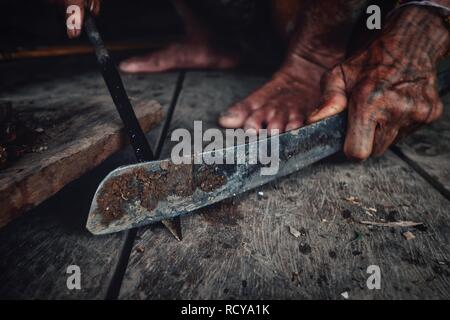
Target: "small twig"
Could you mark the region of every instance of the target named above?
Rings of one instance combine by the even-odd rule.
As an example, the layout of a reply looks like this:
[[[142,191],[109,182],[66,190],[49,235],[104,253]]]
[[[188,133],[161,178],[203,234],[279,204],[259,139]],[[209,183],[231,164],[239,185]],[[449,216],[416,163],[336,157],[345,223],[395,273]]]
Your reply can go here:
[[[365,225],[369,225],[383,227],[415,227],[423,225],[425,223],[420,223],[409,221],[388,222],[387,223],[379,222],[364,221],[360,221],[358,222]]]

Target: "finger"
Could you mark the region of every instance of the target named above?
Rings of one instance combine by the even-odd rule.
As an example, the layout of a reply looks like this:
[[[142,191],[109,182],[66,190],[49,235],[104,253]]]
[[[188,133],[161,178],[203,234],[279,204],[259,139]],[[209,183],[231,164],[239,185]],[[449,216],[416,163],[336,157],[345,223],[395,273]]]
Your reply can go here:
[[[84,19],[84,0],[65,0],[66,13],[67,33],[68,37],[72,39],[78,37],[81,33],[82,26]]]
[[[352,102],[349,109],[349,116],[347,133],[344,148],[344,153],[350,158],[358,160],[366,160],[372,153],[376,127],[377,125],[375,114],[370,113],[367,108],[356,107],[356,103]]]
[[[338,65],[332,72],[325,76],[324,81],[322,98],[323,102],[316,111],[309,116],[307,122],[312,123],[319,121],[337,114],[345,110],[347,106],[346,88],[345,83],[342,72],[342,70]]]
[[[380,156],[385,153],[388,148],[395,142],[398,135],[399,129],[398,127],[394,127],[384,128],[378,126],[375,132],[372,155],[375,156]]]

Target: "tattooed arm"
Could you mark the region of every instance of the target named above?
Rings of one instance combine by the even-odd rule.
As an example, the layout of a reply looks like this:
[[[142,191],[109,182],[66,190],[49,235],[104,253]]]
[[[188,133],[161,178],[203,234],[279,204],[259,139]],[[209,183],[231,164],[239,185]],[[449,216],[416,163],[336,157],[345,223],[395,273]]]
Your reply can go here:
[[[334,68],[323,80],[323,103],[319,109],[309,117],[309,122],[315,122],[343,111],[348,108],[349,125],[344,150],[348,157],[364,160],[372,155],[381,155],[398,138],[416,129],[421,125],[429,123],[439,118],[443,111],[443,106],[440,100],[437,89],[436,62],[445,55],[450,46],[450,33],[441,13],[437,13],[435,9],[413,6],[407,6],[392,16],[381,35],[363,52],[358,53],[347,61]]]
[[[405,1],[400,1],[400,5],[399,8],[401,8],[405,6],[413,5],[426,6],[434,7],[440,9],[443,13],[444,14],[450,14],[450,0],[417,0],[419,1],[411,0],[403,0]]]

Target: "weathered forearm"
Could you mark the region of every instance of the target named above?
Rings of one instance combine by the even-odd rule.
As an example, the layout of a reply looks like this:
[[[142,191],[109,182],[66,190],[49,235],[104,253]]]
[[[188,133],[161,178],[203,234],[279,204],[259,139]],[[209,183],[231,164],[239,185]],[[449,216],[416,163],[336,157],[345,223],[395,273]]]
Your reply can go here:
[[[415,6],[411,6],[400,9],[395,15],[391,16],[381,36],[380,40],[384,49],[386,58],[391,63],[405,63],[414,64],[416,68],[433,67],[437,61],[445,55],[450,48],[450,32],[442,14],[434,9],[430,8]]]
[[[400,1],[400,5],[399,8],[401,8],[407,6],[415,5],[416,6],[424,6],[433,7],[439,9],[445,14],[450,14],[450,0],[424,0],[420,1],[414,0],[403,0],[405,1]]]

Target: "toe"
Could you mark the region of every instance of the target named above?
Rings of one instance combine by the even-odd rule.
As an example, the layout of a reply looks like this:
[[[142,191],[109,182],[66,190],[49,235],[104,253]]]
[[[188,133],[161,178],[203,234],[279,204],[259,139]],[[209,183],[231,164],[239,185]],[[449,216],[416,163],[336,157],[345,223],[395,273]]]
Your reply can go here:
[[[247,119],[244,124],[244,129],[247,130],[254,130],[257,132],[262,129],[266,127],[266,123],[267,115],[266,111],[263,109],[259,109],[252,113]]]
[[[225,128],[239,128],[243,127],[245,122],[253,109],[245,102],[240,102],[230,108],[223,114],[219,117],[218,121],[219,125]]]
[[[225,113],[220,117],[218,121],[221,126],[227,128],[239,128],[244,126],[246,122],[248,117],[255,111],[259,109],[269,100],[278,94],[280,90],[280,86],[277,80],[275,80],[268,83],[248,96],[246,99],[238,103],[233,106]]]
[[[222,115],[219,119],[219,124],[226,128],[242,128],[245,124],[249,116],[255,111],[259,109],[265,100],[261,96],[260,90],[258,90],[242,101],[229,108],[227,112]]]
[[[123,61],[119,64],[119,68],[122,72],[129,73],[152,73],[166,71],[171,70],[174,66],[173,55],[169,49],[165,49],[144,56],[131,58]]]
[[[304,125],[304,121],[300,119],[296,119],[298,120],[293,120],[289,121],[287,125],[286,126],[286,131],[288,131],[295,130],[300,128]]]
[[[269,107],[267,111],[268,116],[269,115],[273,112],[273,116],[269,117],[267,123],[267,128],[269,132],[270,135],[272,131],[277,130],[279,134],[280,133],[284,132],[287,122],[288,119],[287,110],[274,109]]]
[[[147,57],[131,58],[121,62],[119,66],[120,71],[128,73],[135,73],[144,72],[145,68],[146,70],[148,66],[148,61],[150,58],[148,55]]]
[[[294,108],[290,110],[289,109],[289,113],[288,122],[285,130],[288,131],[294,130],[298,129],[304,125],[304,117],[301,113],[299,108]]]

